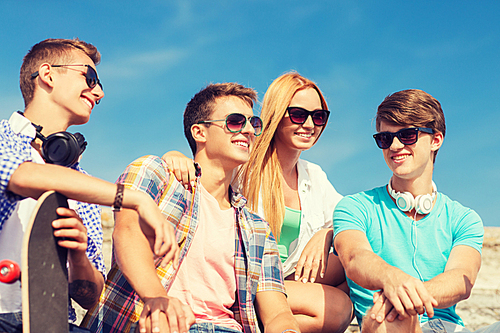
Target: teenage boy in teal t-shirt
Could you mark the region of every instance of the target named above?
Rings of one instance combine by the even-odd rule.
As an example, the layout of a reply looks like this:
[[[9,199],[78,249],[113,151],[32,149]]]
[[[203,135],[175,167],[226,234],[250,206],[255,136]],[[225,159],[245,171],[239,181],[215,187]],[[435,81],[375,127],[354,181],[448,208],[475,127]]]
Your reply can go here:
[[[362,321],[362,332],[438,332],[452,332],[462,329],[463,323],[455,311],[456,303],[469,297],[481,264],[481,249],[484,229],[480,217],[472,210],[438,192],[432,178],[436,155],[443,142],[446,130],[444,115],[439,102],[430,95],[420,90],[404,90],[388,96],[378,108],[376,119],[377,133],[374,137],[378,146],[382,149],[385,161],[393,173],[388,185],[344,198],[337,206],[334,215],[334,245],[345,268],[358,321]]]

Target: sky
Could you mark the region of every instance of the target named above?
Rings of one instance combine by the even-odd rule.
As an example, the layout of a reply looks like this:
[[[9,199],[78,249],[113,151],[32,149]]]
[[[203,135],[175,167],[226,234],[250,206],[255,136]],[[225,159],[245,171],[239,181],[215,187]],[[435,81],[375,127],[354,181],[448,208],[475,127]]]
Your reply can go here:
[[[500,1],[490,0],[480,1],[335,1],[204,0],[80,1],[33,1],[1,0],[0,39],[2,43],[0,54],[0,118],[8,118],[12,112],[23,109],[24,105],[19,88],[19,71],[23,57],[32,45],[47,38],[78,38],[96,45],[103,58],[97,68],[106,96],[93,111],[89,124],[71,127],[69,131],[82,133],[89,143],[81,164],[92,175],[114,182],[129,162],[146,154],[161,155],[170,150],[178,150],[190,156],[190,151],[182,129],[182,115],[186,104],[193,95],[209,83],[236,82],[255,89],[262,99],[269,84],[281,74],[293,70],[316,82],[326,97],[331,113],[329,123],[318,143],[300,156],[320,165],[338,192],[347,195],[387,184],[392,175],[372,137],[375,132],[374,118],[377,107],[387,95],[400,90],[413,88],[425,90],[441,102],[446,118],[447,132],[435,164],[434,179],[439,191],[478,212],[486,226],[500,226],[500,111],[500,60]],[[259,103],[253,110],[258,114],[261,108]]]

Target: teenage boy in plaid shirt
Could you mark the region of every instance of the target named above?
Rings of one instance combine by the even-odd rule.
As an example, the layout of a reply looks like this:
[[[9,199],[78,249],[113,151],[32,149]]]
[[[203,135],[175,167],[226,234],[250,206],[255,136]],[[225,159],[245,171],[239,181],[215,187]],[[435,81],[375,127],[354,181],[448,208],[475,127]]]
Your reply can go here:
[[[99,208],[96,204],[112,205],[115,201],[119,207],[120,202],[114,200],[116,192],[123,195],[122,207],[134,208],[140,213],[142,226],[159,256],[169,251],[166,260],[178,255],[178,248],[174,240],[173,229],[168,225],[152,200],[147,196],[137,191],[117,189],[116,185],[93,178],[85,174],[77,161],[82,149],[67,150],[74,153],[74,159],[58,160],[64,147],[60,146],[54,156],[51,149],[43,153],[47,141],[43,144],[41,138],[65,131],[69,126],[83,124],[88,121],[93,108],[104,96],[95,68],[100,60],[100,54],[94,46],[79,40],[47,39],[33,46],[24,59],[20,75],[20,84],[25,104],[24,113],[15,112],[9,120],[1,120],[0,126],[0,259],[10,259],[20,263],[23,234],[38,197],[45,191],[54,190],[80,202],[69,200],[71,209],[59,208],[58,213],[62,218],[53,222],[54,236],[66,238],[58,243],[68,249],[69,295],[84,308],[90,308],[97,302],[103,286],[105,270],[102,255],[102,233]],[[0,284],[0,332],[22,332],[21,303],[21,288],[18,282],[12,285]],[[46,164],[42,157],[52,156],[60,165]],[[73,323],[76,319],[74,308],[69,307],[69,321]],[[74,325],[70,325],[70,331],[82,331]]]
[[[298,332],[299,328],[288,306],[284,290],[279,254],[268,224],[245,208],[245,198],[231,190],[230,183],[234,169],[248,160],[254,137],[262,131],[261,119],[253,116],[252,106],[256,98],[255,91],[234,83],[210,84],[195,95],[187,105],[184,115],[184,130],[194,155],[194,160],[200,167],[192,193],[184,188],[175,178],[164,161],[157,156],[145,156],[131,163],[118,180],[127,187],[144,191],[154,198],[169,221],[176,226],[177,241],[181,248],[179,269],[171,265],[164,269],[159,267],[137,225],[131,222],[136,218],[133,211],[125,210],[115,215],[114,252],[117,264],[110,271],[100,305],[89,311],[83,323],[94,332],[132,332],[138,323],[140,332],[231,332],[260,332],[259,320],[267,332]]]

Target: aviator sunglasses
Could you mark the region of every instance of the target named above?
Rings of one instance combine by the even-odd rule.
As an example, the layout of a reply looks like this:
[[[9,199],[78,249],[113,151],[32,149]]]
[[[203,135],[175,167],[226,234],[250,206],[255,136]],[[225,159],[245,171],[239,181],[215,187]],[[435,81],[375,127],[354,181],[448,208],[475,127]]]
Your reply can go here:
[[[87,71],[85,75],[87,84],[90,89],[93,89],[96,85],[100,85],[101,90],[103,89],[102,85],[95,70],[92,66],[85,64],[71,64],[67,65],[50,65],[53,67],[60,67],[79,66],[83,66],[87,67]],[[36,78],[39,74],[38,70],[32,74],[31,75],[32,78]]]
[[[431,134],[435,133],[433,129],[421,127],[413,127],[411,128],[405,128],[398,131],[394,133],[390,132],[381,132],[373,135],[378,147],[381,149],[387,149],[392,145],[394,137],[397,137],[402,144],[407,145],[411,145],[416,143],[418,139],[418,131]]]
[[[221,121],[225,121],[225,125],[229,132],[234,133],[238,133],[242,131],[245,126],[247,121],[247,117],[240,113],[233,113],[228,115],[225,119],[211,120],[199,121],[198,124],[210,123],[215,122]],[[258,136],[262,133],[262,129],[263,125],[261,118],[257,116],[252,116],[248,118],[248,120],[254,129],[254,135]]]
[[[304,124],[307,120],[310,115],[315,126],[324,126],[327,122],[330,112],[331,111],[325,110],[318,110],[310,111],[300,107],[288,107],[287,110],[289,114],[289,117],[292,123],[297,124]]]

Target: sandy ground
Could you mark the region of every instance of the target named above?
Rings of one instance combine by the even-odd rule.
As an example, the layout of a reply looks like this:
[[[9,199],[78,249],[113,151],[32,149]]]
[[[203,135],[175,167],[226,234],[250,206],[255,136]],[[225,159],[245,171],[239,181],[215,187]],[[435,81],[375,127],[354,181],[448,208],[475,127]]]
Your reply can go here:
[[[475,285],[470,298],[459,303],[456,310],[463,320],[468,329],[473,330],[500,320],[500,228],[496,227],[486,227],[482,257],[482,265]],[[104,236],[103,252],[105,259],[106,267],[110,268],[111,254],[111,237],[113,225],[112,214],[111,210],[104,206],[102,217]],[[346,332],[359,332],[359,329],[354,322]],[[79,307],[77,313],[80,321],[85,312]]]
[[[470,298],[462,302],[457,305],[457,312],[462,318],[467,328],[471,330],[475,330],[482,326],[487,325],[500,320],[500,228],[486,227],[482,255],[482,265],[475,285]]]

